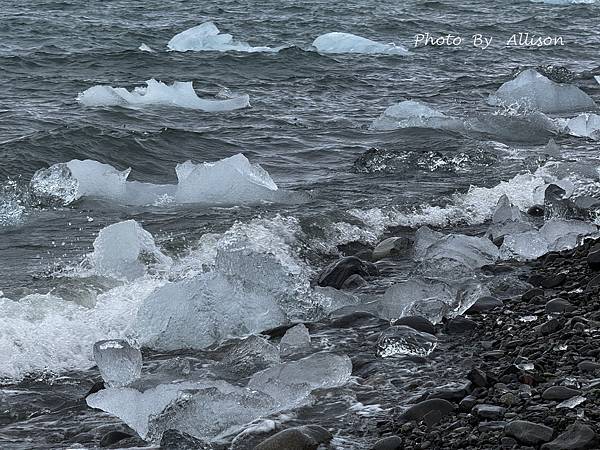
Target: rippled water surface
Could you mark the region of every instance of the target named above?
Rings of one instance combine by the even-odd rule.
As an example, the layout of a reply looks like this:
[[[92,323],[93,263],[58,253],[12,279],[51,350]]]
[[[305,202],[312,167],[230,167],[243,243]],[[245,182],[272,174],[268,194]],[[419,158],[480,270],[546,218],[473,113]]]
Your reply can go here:
[[[519,69],[549,65],[564,66],[573,72],[573,82],[597,100],[600,95],[598,60],[598,4],[558,6],[522,1],[308,1],[220,2],[158,1],[0,1],[0,72],[3,83],[0,93],[0,301],[0,374],[7,384],[0,392],[0,448],[62,448],[77,444],[95,446],[99,428],[118,421],[79,402],[98,374],[87,369],[91,349],[68,347],[68,351],[84,355],[74,366],[56,362],[56,353],[90,326],[51,304],[56,300],[94,309],[94,301],[121,283],[88,273],[85,256],[102,227],[133,218],[153,235],[160,249],[176,261],[201,247],[198,240],[207,233],[223,233],[236,222],[263,221],[273,234],[293,233],[291,246],[307,277],[344,252],[361,249],[392,233],[411,235],[418,225],[429,224],[450,231],[481,232],[499,195],[494,187],[506,181],[504,191],[517,197],[532,187],[514,176],[539,171],[547,158],[540,151],[552,136],[562,148],[562,160],[576,161],[573,179],[587,179],[598,163],[598,145],[593,141],[550,132],[488,105],[484,100]],[[175,166],[188,160],[198,163],[226,158],[238,153],[261,165],[281,189],[298,194],[293,201],[239,205],[167,204],[136,205],[85,197],[65,207],[40,203],[27,189],[36,170],[75,159],[91,159],[130,171],[129,180],[158,184],[177,183]],[[251,107],[230,112],[214,113],[169,106],[86,106],[76,101],[77,94],[97,84],[132,89],[152,78],[165,82],[192,81],[199,97],[249,94]],[[474,117],[486,125],[468,132],[415,128],[379,132],[370,125],[389,105],[409,99],[425,102],[452,117]],[[351,386],[324,407],[302,410],[298,422],[319,420],[340,430],[339,446],[364,446],[375,420],[347,413],[348,405],[335,403],[342,398],[372,403],[374,392]],[[207,21],[253,46],[286,46],[277,53],[167,52],[167,42],[178,32]],[[384,43],[393,42],[409,48],[410,55],[321,55],[310,45],[317,36],[332,31],[349,32]],[[316,330],[315,348],[359,354],[362,350],[361,328],[349,333],[325,326]],[[403,259],[381,267],[386,274],[359,293],[374,297],[396,280],[405,278],[413,263]],[[564,37],[564,47],[510,48],[503,45],[514,32]],[[413,47],[415,33],[460,34],[466,41],[461,47]],[[172,272],[122,286],[134,305]],[[402,377],[420,370],[432,379],[444,372],[442,359],[431,366],[407,365],[403,370],[390,366],[388,376]],[[476,32],[495,38],[487,50],[472,48],[469,39]],[[400,380],[388,379],[397,388],[383,391],[391,408]],[[30,309],[15,307],[14,302],[32,302]],[[201,361],[214,355],[188,354]],[[147,365],[165,356],[152,354]],[[139,51],[142,42],[155,52]]]

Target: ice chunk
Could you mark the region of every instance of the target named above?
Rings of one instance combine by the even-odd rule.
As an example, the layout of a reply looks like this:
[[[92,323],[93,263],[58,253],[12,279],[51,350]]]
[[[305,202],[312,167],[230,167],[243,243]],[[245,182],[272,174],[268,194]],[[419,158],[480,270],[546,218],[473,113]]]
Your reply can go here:
[[[308,391],[316,389],[328,389],[342,386],[349,380],[352,370],[352,362],[348,356],[324,352],[320,352],[299,360],[283,363],[253,375],[248,384],[249,388],[265,392],[280,402],[290,402],[290,396],[301,398]],[[294,394],[295,390],[301,394]]]
[[[217,51],[224,52],[228,51],[249,52],[277,52],[284,47],[273,48],[264,46],[254,47],[245,42],[239,42],[234,40],[232,35],[228,34],[221,34],[219,30],[213,22],[207,22],[202,24],[188,29],[176,35],[169,41],[167,45],[170,50],[181,52],[192,51]]]
[[[93,349],[93,355],[104,382],[109,387],[122,387],[127,385],[139,378],[142,366],[142,355],[139,349],[132,347],[127,341],[121,340],[104,340],[95,343]]]
[[[594,76],[594,78],[598,83],[599,85],[600,83],[600,76]]]
[[[386,44],[380,43],[369,39],[348,33],[336,32],[331,32],[319,36],[314,40],[312,45],[321,53],[343,54],[344,53],[381,54],[405,55],[409,54],[408,50],[404,47],[393,44],[394,43]]]
[[[220,368],[242,377],[248,376],[279,363],[280,361],[278,348],[264,339],[258,336],[252,335],[230,348],[221,362]]]
[[[522,220],[522,216],[521,211],[510,202],[510,200],[506,194],[504,194],[499,199],[495,210],[492,217],[492,222],[497,223],[504,223],[510,221],[518,221]]]
[[[569,134],[579,137],[587,137],[596,140],[600,140],[600,115],[596,114],[589,114],[585,113],[567,121],[566,130]]]
[[[90,259],[96,272],[101,275],[130,280],[134,279],[145,274],[147,267],[158,268],[166,268],[172,264],[172,260],[161,252],[156,246],[152,235],[146,231],[134,220],[129,220],[122,222],[116,223],[103,228],[93,243],[94,251],[91,255]]]
[[[576,220],[552,219],[546,222],[540,229],[540,233],[547,241],[549,245],[549,251],[558,251],[567,249],[571,249],[577,246],[581,238],[591,235],[595,235],[598,231],[598,227],[592,223]]]
[[[249,107],[249,96],[245,95],[225,100],[207,100],[198,97],[191,82],[178,82],[168,85],[154,79],[149,79],[146,83],[147,87],[137,87],[130,91],[124,88],[116,88],[104,85],[96,85],[86,90],[78,95],[77,101],[86,106],[94,107],[99,106],[146,106],[150,105],[171,106],[200,110],[208,112],[216,112],[229,111]]]
[[[193,164],[189,161],[178,165],[176,169],[178,181],[176,200],[182,203],[219,203],[252,202],[259,200],[274,200],[278,188],[267,172],[259,164],[251,164],[243,154],[238,154],[212,163]]]
[[[280,351],[282,356],[286,356],[311,347],[311,338],[308,330],[305,325],[301,323],[287,330],[280,342]]]
[[[390,130],[402,128],[429,128],[452,129],[456,130],[462,128],[462,122],[455,118],[449,117],[425,104],[420,102],[410,100],[398,103],[387,108],[381,116],[373,122],[372,128],[378,130]]]
[[[33,175],[30,184],[33,193],[39,198],[47,202],[67,205],[84,196],[93,197],[122,197],[125,191],[126,181],[131,169],[120,171],[109,165],[90,160],[71,160],[70,162],[56,164],[46,169],[40,169]]]
[[[556,113],[592,109],[597,106],[592,98],[575,86],[555,83],[531,68],[522,72],[514,79],[505,83],[493,94],[488,98],[488,103],[492,105],[505,105],[518,104],[525,108],[537,110],[548,113]]]
[[[186,348],[205,348],[230,336],[241,336],[246,334],[255,333],[282,325],[287,322],[287,316],[271,295],[246,289],[242,286],[232,283],[220,273],[211,272],[198,275],[190,279],[164,285],[143,301],[137,314],[136,326],[142,344],[156,349],[171,350]]]
[[[529,0],[536,3],[543,3],[553,5],[561,5],[582,4],[593,4],[597,2],[599,0]]]
[[[380,336],[377,343],[377,355],[384,358],[388,357],[411,356],[428,356],[435,348],[437,344],[437,338],[429,333],[421,332],[407,326],[402,325],[398,326],[393,326],[383,331]]]
[[[139,47],[138,49],[141,51],[146,52],[155,53],[156,51],[144,43],[142,43]]]
[[[504,240],[500,249],[500,254],[502,259],[514,259],[523,261],[536,259],[549,252],[549,244],[542,234],[536,230],[526,232],[504,235]]]
[[[533,231],[537,231],[531,223],[523,221],[511,221],[503,223],[492,223],[486,232],[486,235],[493,241],[504,236],[509,235],[516,235],[522,233]]]

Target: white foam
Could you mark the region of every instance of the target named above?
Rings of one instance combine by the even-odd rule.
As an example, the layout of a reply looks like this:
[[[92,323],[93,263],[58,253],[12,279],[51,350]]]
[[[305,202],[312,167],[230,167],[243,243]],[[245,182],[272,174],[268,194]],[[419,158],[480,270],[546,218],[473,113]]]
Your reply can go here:
[[[348,33],[336,32],[331,32],[319,36],[314,40],[312,45],[321,53],[341,54],[348,53],[371,54],[406,55],[410,53],[407,49],[394,43],[386,44],[380,43],[363,37]]]
[[[169,41],[167,45],[170,50],[179,52],[194,51],[215,51],[224,52],[231,51],[255,53],[256,52],[277,52],[284,47],[273,48],[265,46],[254,47],[245,42],[235,41],[231,34],[222,34],[213,22],[207,22],[202,24],[188,29],[176,35]]]
[[[147,87],[137,87],[130,91],[124,88],[116,88],[105,85],[97,85],[89,88],[77,96],[77,101],[86,106],[94,107],[99,106],[122,106],[127,107],[150,106],[167,106],[194,109],[210,112],[224,112],[249,107],[249,95],[244,95],[226,100],[209,100],[198,97],[191,82],[175,82],[169,85],[153,79],[146,82]]]

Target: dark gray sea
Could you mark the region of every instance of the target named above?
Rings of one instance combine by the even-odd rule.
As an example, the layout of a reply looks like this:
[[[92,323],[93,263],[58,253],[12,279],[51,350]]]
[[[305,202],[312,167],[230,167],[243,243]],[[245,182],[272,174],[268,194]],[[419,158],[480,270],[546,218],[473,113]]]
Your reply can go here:
[[[596,192],[600,151],[596,141],[567,134],[526,112],[487,105],[488,96],[522,70],[532,67],[552,79],[576,85],[597,101],[600,97],[599,27],[600,3],[560,5],[508,0],[312,1],[145,1],[0,0],[0,321],[0,447],[8,449],[95,448],[104,432],[121,423],[117,418],[86,406],[83,395],[99,377],[90,349],[97,339],[135,336],[135,313],[148,294],[166,283],[189,277],[209,266],[219,236],[231,236],[277,255],[301,279],[312,280],[321,268],[341,256],[356,253],[392,235],[412,236],[418,227],[427,225],[445,233],[483,234],[500,195],[505,194],[524,211],[538,202],[540,188],[555,179],[568,178],[576,190]],[[285,196],[275,200],[250,193],[251,201],[172,201],[132,201],[91,193],[66,202],[43,199],[29,187],[37,170],[73,160],[94,160],[120,171],[132,168],[127,180],[157,185],[177,184],[176,166],[189,160],[196,164],[220,160],[239,153],[261,166]],[[450,383],[455,375],[444,372],[444,354],[436,354],[430,366],[414,362],[392,363],[370,385],[355,383],[292,414],[292,423],[321,423],[336,431],[337,448],[366,448],[374,441],[373,427],[382,416],[440,377]],[[174,262],[171,268],[121,280],[94,270],[92,245],[102,228],[132,218],[153,236],[157,248]],[[133,90],[152,78],[167,84],[191,81],[198,97],[215,100],[248,94],[250,107],[230,111],[208,112],[178,105],[168,90],[156,104],[85,104],[77,95],[97,85]],[[214,51],[169,51],[167,44],[177,33],[209,21],[241,43],[283,49],[270,52]],[[383,130],[372,124],[389,106],[411,99],[470,124],[454,128],[419,126]],[[408,54],[324,54],[311,47],[316,36],[331,32],[344,32],[406,47]],[[409,277],[416,264],[408,257],[380,263],[380,275],[353,293],[365,301],[378,298],[391,284]],[[364,329],[323,328],[316,329],[312,347],[355,355],[363,351]],[[144,352],[146,368],[177,353],[205,366],[225,351],[215,344],[210,351]],[[506,46],[512,34],[529,33],[530,37],[563,37],[564,46]],[[414,46],[415,35],[427,33],[435,37],[451,34],[463,37],[461,46]],[[219,173],[201,184],[208,191],[223,184],[234,190],[241,181]],[[552,158],[567,166],[550,166],[546,146],[551,137],[562,150]],[[494,38],[486,50],[471,45],[474,33]],[[248,271],[263,277],[262,266],[246,263]],[[578,114],[547,114],[555,123]],[[348,409],[358,403],[379,406],[369,409]],[[93,184],[98,171],[84,176]]]

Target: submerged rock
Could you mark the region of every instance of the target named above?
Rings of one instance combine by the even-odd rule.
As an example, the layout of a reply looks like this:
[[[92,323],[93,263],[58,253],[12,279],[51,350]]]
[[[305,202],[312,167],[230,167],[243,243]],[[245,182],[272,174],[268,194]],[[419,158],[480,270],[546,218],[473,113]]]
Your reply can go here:
[[[322,287],[330,286],[337,289],[341,289],[345,281],[351,276],[356,274],[365,277],[377,275],[378,271],[375,265],[371,263],[363,261],[358,258],[353,256],[349,256],[338,260],[324,268],[320,273],[317,279],[317,284]]]
[[[220,363],[219,368],[235,374],[242,377],[248,376],[279,363],[280,361],[278,348],[264,339],[257,336],[253,335],[237,343],[230,348]]]

